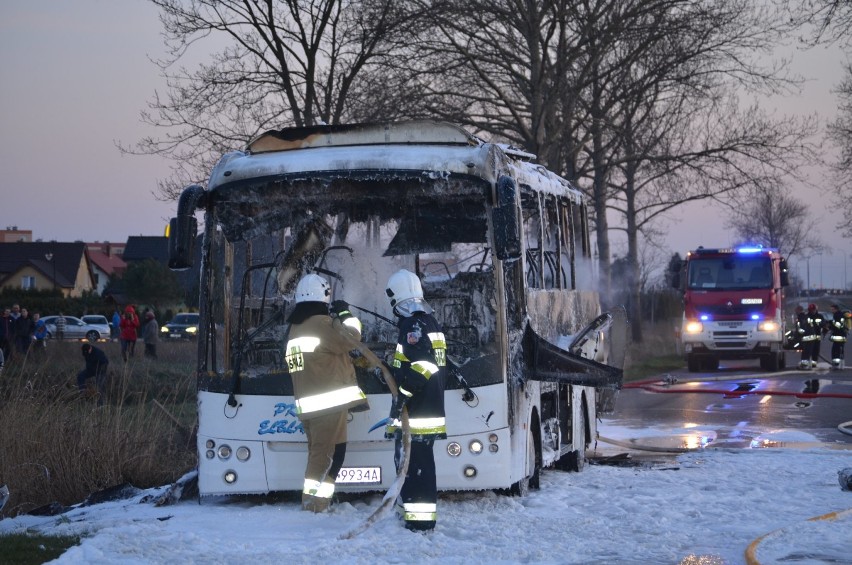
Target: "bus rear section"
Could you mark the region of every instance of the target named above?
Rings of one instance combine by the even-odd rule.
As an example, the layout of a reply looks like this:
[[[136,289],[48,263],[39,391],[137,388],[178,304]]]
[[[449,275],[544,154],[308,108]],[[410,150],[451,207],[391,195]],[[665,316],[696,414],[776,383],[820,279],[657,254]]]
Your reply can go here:
[[[385,490],[394,480],[393,442],[371,427],[390,413],[391,392],[375,367],[392,356],[397,340],[396,322],[384,291],[389,276],[403,267],[419,275],[426,299],[444,328],[452,369],[447,377],[445,399],[448,439],[434,444],[440,490],[510,489],[521,494],[536,483],[542,466],[580,467],[592,438],[601,391],[613,392],[620,386],[623,351],[612,356],[614,342],[607,337],[612,316],[602,315],[593,287],[581,288],[591,269],[584,198],[566,182],[528,160],[531,156],[483,141],[454,126],[432,122],[359,126],[327,126],[273,131],[259,137],[244,151],[226,154],[216,165],[206,187],[186,187],[170,227],[170,262],[173,269],[200,265],[200,316],[197,363],[199,414],[199,486],[202,496],[302,489],[307,452],[306,439],[296,413],[291,380],[282,356],[296,282],[309,271],[324,277],[332,286],[332,300],[345,299],[363,324],[361,347],[351,352],[359,384],[369,400],[370,410],[349,414],[347,453],[338,482],[341,491]],[[203,237],[196,249],[196,210],[204,213]]]

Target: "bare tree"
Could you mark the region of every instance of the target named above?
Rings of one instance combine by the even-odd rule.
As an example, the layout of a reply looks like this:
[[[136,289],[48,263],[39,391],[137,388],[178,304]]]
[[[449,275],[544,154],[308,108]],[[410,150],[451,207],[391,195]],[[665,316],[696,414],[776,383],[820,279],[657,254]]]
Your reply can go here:
[[[731,216],[726,225],[735,231],[737,237],[744,243],[761,244],[767,247],[776,248],[787,257],[809,255],[813,253],[823,251],[821,244],[811,233],[813,223],[807,206],[789,194],[788,189],[782,185],[777,186],[766,186],[752,192],[748,198],[742,199],[730,209]]]
[[[161,196],[174,199],[184,183],[202,180],[216,158],[225,152],[243,147],[251,138],[268,129],[341,122],[347,115],[348,101],[372,66],[380,65],[401,43],[406,28],[417,15],[404,11],[404,3],[392,0],[287,0],[149,0],[160,9],[168,51],[166,59],[157,62],[167,82],[167,93],[156,94],[141,118],[164,132],[162,136],[145,138],[131,147],[121,147],[125,152],[164,155],[174,160],[174,177],[160,184]],[[177,66],[194,48],[209,44],[219,49],[208,62],[189,69]]]

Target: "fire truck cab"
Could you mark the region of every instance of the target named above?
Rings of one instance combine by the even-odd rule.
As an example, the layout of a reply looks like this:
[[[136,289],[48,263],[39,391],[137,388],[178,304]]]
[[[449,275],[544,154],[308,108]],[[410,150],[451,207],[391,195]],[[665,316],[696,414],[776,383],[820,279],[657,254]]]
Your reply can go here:
[[[783,340],[785,329],[784,302],[784,289],[789,283],[786,261],[777,250],[758,246],[722,249],[709,249],[701,247],[688,253],[672,284],[683,291],[683,315],[681,341],[689,372],[718,369],[720,359],[760,359],[761,369],[768,371],[776,371],[785,367]]]

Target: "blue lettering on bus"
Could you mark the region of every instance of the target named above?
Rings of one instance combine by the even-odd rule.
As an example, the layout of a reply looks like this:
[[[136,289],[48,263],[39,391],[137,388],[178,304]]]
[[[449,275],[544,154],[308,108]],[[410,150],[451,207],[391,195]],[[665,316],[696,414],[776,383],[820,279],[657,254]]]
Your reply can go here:
[[[295,404],[287,403],[276,403],[273,416],[285,416],[286,418],[275,420],[265,420],[260,422],[258,432],[259,435],[270,434],[291,434],[300,433],[304,434],[304,429],[298,417]]]
[[[275,434],[282,433],[284,434],[305,433],[301,423],[298,419],[292,420],[283,419],[274,421],[266,420],[260,422],[258,433],[259,435],[270,434]]]
[[[297,417],[296,405],[288,403],[277,403],[275,406],[275,410],[273,416],[277,416],[283,414],[287,416]]]

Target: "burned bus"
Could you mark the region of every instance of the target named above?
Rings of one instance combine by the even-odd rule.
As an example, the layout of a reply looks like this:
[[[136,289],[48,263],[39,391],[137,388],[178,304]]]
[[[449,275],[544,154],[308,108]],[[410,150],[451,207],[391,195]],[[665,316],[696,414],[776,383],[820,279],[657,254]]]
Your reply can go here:
[[[594,282],[585,196],[567,181],[534,162],[534,156],[506,145],[486,142],[457,126],[439,122],[416,122],[323,126],[268,131],[250,142],[245,150],[225,154],[214,167],[206,186],[186,186],[170,225],[170,265],[173,269],[200,268],[200,320],[197,345],[199,488],[202,495],[301,490],[307,454],[306,438],[297,415],[283,348],[295,285],[307,272],[323,275],[333,288],[332,300],[345,299],[362,323],[363,356],[353,351],[359,384],[367,395],[371,410],[350,414],[346,460],[337,480],[337,491],[385,490],[394,481],[393,442],[370,427],[388,414],[392,399],[387,385],[374,370],[376,363],[393,355],[398,331],[384,289],[389,276],[403,267],[419,275],[427,300],[444,328],[452,370],[445,392],[447,439],[435,442],[439,490],[503,489],[520,495],[537,486],[542,467],[580,470],[596,431],[596,420],[621,384],[627,323],[622,312],[601,313]]]

